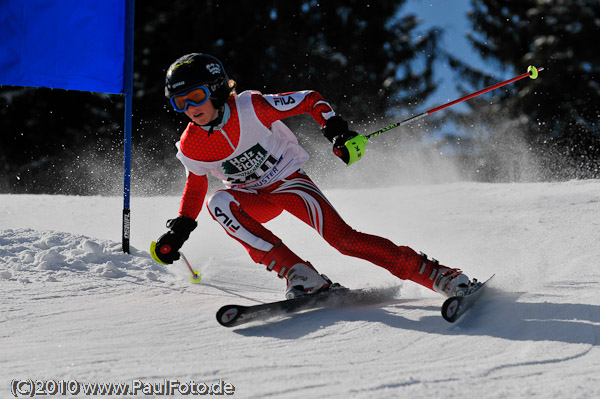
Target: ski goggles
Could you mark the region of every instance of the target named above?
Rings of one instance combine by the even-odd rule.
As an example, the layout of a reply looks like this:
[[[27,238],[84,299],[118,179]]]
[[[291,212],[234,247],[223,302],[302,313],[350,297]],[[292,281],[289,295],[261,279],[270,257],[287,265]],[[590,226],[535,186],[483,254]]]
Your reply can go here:
[[[189,105],[198,106],[202,105],[208,100],[210,96],[210,92],[206,86],[196,86],[182,93],[174,95],[170,98],[170,102],[176,112],[182,113],[186,111]]]

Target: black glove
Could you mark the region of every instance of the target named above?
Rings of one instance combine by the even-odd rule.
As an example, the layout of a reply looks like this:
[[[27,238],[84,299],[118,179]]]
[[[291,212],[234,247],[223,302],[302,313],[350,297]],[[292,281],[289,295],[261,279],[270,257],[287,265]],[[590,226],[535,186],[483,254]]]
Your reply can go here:
[[[349,131],[347,122],[337,115],[330,118],[322,130],[324,135],[329,141],[333,143],[333,151],[335,155],[342,159],[343,162],[347,164],[350,162],[350,154],[348,149],[345,145],[345,143],[358,135],[356,132]]]
[[[337,115],[335,115],[327,120],[326,124],[322,129],[323,134],[329,141],[333,143],[335,137],[343,134],[349,131],[348,124],[344,119]]]
[[[348,165],[350,161],[350,154],[349,150],[344,143],[359,135],[355,132],[349,131],[341,135],[336,136],[333,141],[333,151],[335,155],[342,159],[342,161]]]
[[[153,255],[165,264],[171,264],[180,258],[179,250],[183,244],[189,237],[190,233],[197,227],[197,222],[193,219],[182,216],[167,221],[166,225],[170,230],[159,238],[156,243]]]

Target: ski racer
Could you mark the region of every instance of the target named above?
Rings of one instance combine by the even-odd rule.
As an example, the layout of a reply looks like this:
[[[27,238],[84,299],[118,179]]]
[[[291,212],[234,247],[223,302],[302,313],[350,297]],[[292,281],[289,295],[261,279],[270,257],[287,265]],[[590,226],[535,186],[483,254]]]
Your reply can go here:
[[[309,114],[322,128],[323,135],[333,144],[334,153],[346,163],[354,154],[344,144],[358,134],[349,130],[347,122],[335,113],[331,106],[318,92],[309,90],[267,95],[256,91],[245,91],[239,94],[235,90],[235,81],[229,79],[221,62],[213,56],[193,52],[180,58],[169,67],[166,76],[165,93],[174,110],[187,116],[190,120],[177,143],[177,157],[185,167],[187,174],[178,216],[165,224],[169,230],[151,245],[151,254],[156,261],[169,265],[180,258],[179,250],[197,226],[196,221],[207,193],[209,173],[223,181],[225,188],[214,192],[207,201],[208,212],[223,228],[228,235],[243,245],[254,262],[261,264],[287,282],[286,297],[291,298],[316,293],[331,288],[332,282],[290,249],[272,232],[262,225],[286,211],[311,226],[333,247],[343,254],[363,259],[383,268],[402,280],[410,280],[446,296],[462,296],[470,283],[469,278],[458,269],[446,267],[406,246],[398,246],[388,239],[356,231],[345,222],[322,192],[302,169],[309,157],[292,132],[281,120],[298,114]]]

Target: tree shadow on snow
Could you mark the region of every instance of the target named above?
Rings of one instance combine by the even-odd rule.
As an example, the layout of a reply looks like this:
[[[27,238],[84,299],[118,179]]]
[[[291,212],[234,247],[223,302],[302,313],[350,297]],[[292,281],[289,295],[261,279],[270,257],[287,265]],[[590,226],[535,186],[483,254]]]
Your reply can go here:
[[[236,333],[246,336],[265,336],[283,339],[298,339],[326,327],[337,326],[341,332],[345,329],[355,329],[350,323],[359,322],[380,323],[394,328],[446,335],[459,335],[488,336],[517,341],[553,341],[577,344],[599,345],[600,329],[600,306],[584,304],[552,303],[548,302],[539,303],[517,302],[523,293],[504,293],[491,289],[470,311],[454,324],[447,323],[440,315],[441,302],[431,306],[432,301],[414,300],[401,300],[375,305],[314,310],[261,324],[253,324],[248,327],[235,329]]]

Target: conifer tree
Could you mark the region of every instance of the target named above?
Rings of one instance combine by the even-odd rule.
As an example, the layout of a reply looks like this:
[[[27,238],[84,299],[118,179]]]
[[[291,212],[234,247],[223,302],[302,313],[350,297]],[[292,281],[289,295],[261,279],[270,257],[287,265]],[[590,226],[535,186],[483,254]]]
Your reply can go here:
[[[335,107],[336,111],[352,122],[365,122],[407,103],[421,103],[435,88],[432,77],[432,67],[437,55],[438,32],[420,28],[418,19],[402,10],[406,0],[367,2],[360,0],[329,1],[301,0],[229,1],[146,0],[136,2],[134,58],[134,179],[154,168],[135,168],[141,154],[159,169],[164,159],[172,157],[173,141],[187,120],[170,110],[164,95],[164,77],[168,65],[183,54],[197,52],[213,54],[225,63],[229,75],[237,80],[239,90],[254,89],[267,93],[308,89],[319,90]],[[76,92],[61,92],[43,89],[3,88],[0,97],[0,130],[11,137],[0,146],[0,158],[4,163],[6,180],[0,183],[0,188],[11,191],[52,192],[63,172],[69,170],[82,171],[86,168],[73,168],[72,164],[88,159],[82,152],[88,150],[93,151],[95,158],[119,157],[122,132],[123,105],[120,97]],[[93,194],[97,184],[86,184],[84,175],[72,176],[66,193]],[[52,146],[45,144],[50,137]],[[97,163],[89,168],[98,168]]]
[[[500,133],[486,138],[493,142],[500,143],[504,140],[515,139],[518,134],[539,158],[546,178],[599,177],[600,173],[598,165],[600,158],[600,53],[597,49],[597,41],[600,35],[600,2],[592,0],[527,0],[513,1],[491,0],[473,0],[469,17],[473,31],[469,38],[473,46],[490,65],[489,70],[480,71],[470,68],[454,57],[452,64],[460,73],[461,77],[468,77],[475,88],[498,80],[498,71],[505,72],[504,76],[524,72],[529,64],[546,68],[538,80],[509,86],[493,93],[488,97],[467,103],[474,110],[473,119],[485,114],[486,109],[496,116],[502,115],[510,125],[512,132],[500,129]],[[471,118],[461,118],[465,126],[474,124]],[[492,130],[498,131],[499,119],[495,118]],[[495,107],[490,107],[489,101],[490,97],[494,99]]]

